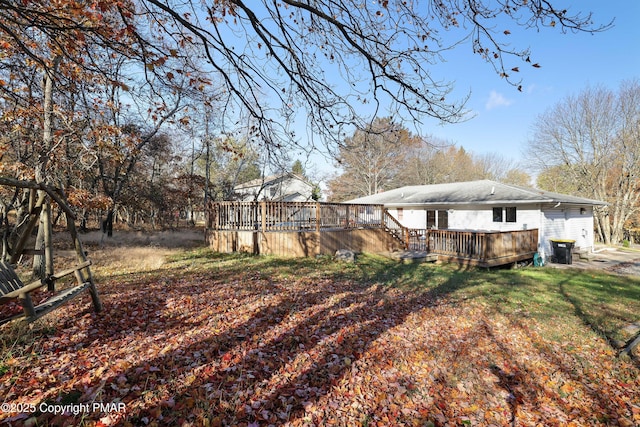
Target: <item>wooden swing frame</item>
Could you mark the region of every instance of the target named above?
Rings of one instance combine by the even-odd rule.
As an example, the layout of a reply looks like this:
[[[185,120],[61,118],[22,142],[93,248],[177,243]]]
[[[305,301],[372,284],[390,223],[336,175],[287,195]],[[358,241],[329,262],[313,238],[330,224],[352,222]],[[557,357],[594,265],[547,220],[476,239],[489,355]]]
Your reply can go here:
[[[87,258],[78,235],[75,223],[76,216],[64,200],[64,193],[45,184],[4,177],[0,177],[0,185],[28,189],[30,190],[30,207],[25,227],[13,249],[9,261],[0,263],[0,303],[18,298],[24,313],[0,320],[0,324],[23,317],[30,322],[54,310],[79,295],[85,290],[89,291],[95,312],[100,312],[103,308],[95,285],[90,267],[91,262]],[[73,241],[78,263],[75,267],[57,273],[53,272],[53,257],[51,207],[51,201],[55,202],[65,214],[67,227]],[[23,254],[32,254],[44,256],[45,264],[44,276],[38,280],[28,284],[23,284],[15,273],[12,266],[18,262]],[[56,282],[63,277],[74,273],[77,282],[75,286],[57,293],[34,308],[29,293],[47,285],[49,291],[56,292]],[[26,248],[27,242],[38,221],[44,226],[44,250],[31,250]]]

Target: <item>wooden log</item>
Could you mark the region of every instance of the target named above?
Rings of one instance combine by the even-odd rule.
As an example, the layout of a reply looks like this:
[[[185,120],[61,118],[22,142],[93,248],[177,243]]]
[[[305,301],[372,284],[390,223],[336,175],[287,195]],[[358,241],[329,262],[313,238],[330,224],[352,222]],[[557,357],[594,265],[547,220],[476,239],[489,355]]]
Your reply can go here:
[[[55,189],[44,184],[41,184],[41,188],[52,198],[65,213],[67,217],[67,221],[70,219],[75,220],[76,218],[74,213],[65,201],[66,197],[60,197]],[[63,190],[58,190],[61,191]]]
[[[34,318],[35,316],[35,309],[29,293],[27,292],[20,294],[19,297],[20,303],[27,318]]]
[[[21,188],[27,188],[36,190],[41,189],[39,184],[34,181],[26,181],[8,177],[0,177],[0,185],[16,187]]]
[[[1,296],[6,299],[9,298],[22,298],[22,294],[27,294],[32,291],[42,287],[45,285],[42,281],[37,280],[25,285],[20,287],[12,292],[7,292]],[[22,285],[21,281],[19,285]]]
[[[30,189],[29,192],[29,212],[31,212],[35,206],[37,199],[37,191],[33,189]]]

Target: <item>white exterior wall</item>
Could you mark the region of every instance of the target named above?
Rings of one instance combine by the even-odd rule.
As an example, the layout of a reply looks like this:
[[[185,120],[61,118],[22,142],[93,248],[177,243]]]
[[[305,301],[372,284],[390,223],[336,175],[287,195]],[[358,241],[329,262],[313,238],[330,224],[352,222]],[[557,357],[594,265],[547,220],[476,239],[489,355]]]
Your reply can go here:
[[[258,189],[258,187],[248,187],[246,188],[236,189],[235,192],[237,193],[241,200],[246,201],[252,201]]]
[[[539,243],[538,245],[540,254],[545,258],[550,257],[553,252],[550,239],[570,239],[566,231],[566,220],[565,211],[562,209],[545,209],[540,212],[542,226],[539,232]]]
[[[307,201],[311,200],[312,193],[313,187],[307,183],[304,182],[298,179],[290,178],[281,183],[278,189],[278,196],[283,196],[281,195],[300,193],[296,198],[289,200],[292,201]]]
[[[594,223],[593,219],[592,208],[584,208],[583,213],[581,213],[580,208],[572,208],[567,210],[567,233],[571,236],[570,238],[576,241],[575,248],[591,249],[593,248],[594,240]]]
[[[493,206],[472,206],[468,208],[458,208],[449,213],[449,228],[457,230],[490,231],[512,231],[539,228],[540,223],[539,208],[530,206],[524,207],[516,206],[516,222],[504,222],[505,216],[503,212],[503,222],[493,222]]]
[[[540,252],[545,256],[550,256],[552,253],[552,248],[551,239],[564,239],[575,240],[575,249],[592,250],[594,243],[594,229],[593,208],[590,206],[585,206],[581,214],[581,208],[577,207],[558,208],[546,209],[541,212],[541,220],[543,224],[540,231],[539,238],[539,244]]]
[[[238,188],[236,191],[243,201],[251,201],[255,199],[256,193],[261,192],[257,200],[270,200],[279,199],[286,195],[292,195],[297,194],[296,197],[287,198],[287,201],[307,201],[311,200],[313,186],[296,178],[290,177],[286,179],[278,179],[264,184],[263,188],[262,184],[254,186]]]
[[[400,222],[400,224],[408,228],[421,229],[426,228],[426,210],[419,208],[411,208],[402,208],[403,213],[402,214],[403,219],[399,219],[398,208],[389,208],[388,210],[390,214]]]
[[[489,231],[510,231],[539,228],[540,224],[540,216],[538,207],[516,207],[516,222],[493,222],[493,213],[492,206],[471,206],[467,207],[458,207],[449,209],[445,207],[414,208],[408,207],[403,208],[403,219],[399,221],[404,227],[422,229],[426,228],[427,210],[448,210],[448,228],[454,230]],[[398,219],[398,208],[389,208],[389,212],[394,218]]]

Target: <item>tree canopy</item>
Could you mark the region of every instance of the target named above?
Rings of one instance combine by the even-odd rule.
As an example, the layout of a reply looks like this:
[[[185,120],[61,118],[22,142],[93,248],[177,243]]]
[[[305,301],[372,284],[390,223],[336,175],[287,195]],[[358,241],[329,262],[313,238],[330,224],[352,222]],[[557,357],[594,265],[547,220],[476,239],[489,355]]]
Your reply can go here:
[[[596,226],[600,239],[607,243],[617,243],[622,240],[625,224],[629,222],[640,207],[640,81],[624,81],[617,92],[603,87],[590,87],[578,94],[569,96],[538,117],[533,128],[533,136],[530,143],[535,149],[529,149],[539,173],[538,185],[542,188],[557,191],[565,191],[604,201],[611,205],[596,209]]]
[[[84,74],[103,76],[111,84],[129,87],[124,73],[114,73],[110,65],[119,58],[142,63],[145,67],[139,71],[148,83],[200,90],[213,81],[221,83],[218,92],[224,97],[221,112],[235,123],[239,108],[246,109],[255,121],[255,130],[270,148],[292,138],[288,128],[297,111],[303,109],[313,131],[335,136],[343,125],[357,123],[373,114],[360,115],[360,106],[371,103],[375,110],[383,106],[415,119],[430,116],[446,121],[457,121],[464,112],[464,99],[450,99],[452,84],[434,73],[434,65],[445,59],[447,50],[466,44],[472,53],[481,56],[502,77],[515,86],[521,84],[516,77],[520,65],[538,66],[527,46],[513,46],[509,36],[515,27],[598,32],[608,26],[593,23],[591,14],[570,11],[547,0],[487,0],[410,2],[404,1],[361,2],[353,0],[302,2],[296,0],[243,2],[231,0],[208,2],[161,0],[66,0],[62,2],[16,2],[1,0],[0,5],[0,43],[6,51],[3,63],[14,54],[47,73],[78,79]]]

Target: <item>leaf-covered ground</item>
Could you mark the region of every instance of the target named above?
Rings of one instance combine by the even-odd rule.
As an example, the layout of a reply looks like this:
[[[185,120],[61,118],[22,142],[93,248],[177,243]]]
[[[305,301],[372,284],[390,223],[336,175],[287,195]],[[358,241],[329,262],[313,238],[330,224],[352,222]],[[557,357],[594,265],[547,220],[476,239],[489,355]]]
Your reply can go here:
[[[214,255],[206,251],[189,252],[156,270],[121,274],[98,267],[97,280],[105,311],[93,314],[88,296],[77,299],[24,333],[30,336],[7,344],[0,367],[0,394],[5,405],[35,405],[36,412],[0,412],[0,421],[12,425],[122,425],[265,426],[272,425],[401,426],[543,426],[640,425],[640,372],[634,360],[617,358],[609,339],[627,323],[640,321],[639,280],[543,269],[512,271],[464,271],[445,266],[399,264],[376,257],[363,257],[355,264],[337,264],[328,259],[287,261],[278,259]],[[38,409],[43,404],[124,403],[125,411],[87,411],[76,415],[41,413]],[[1,330],[8,337],[17,332],[7,325]]]

